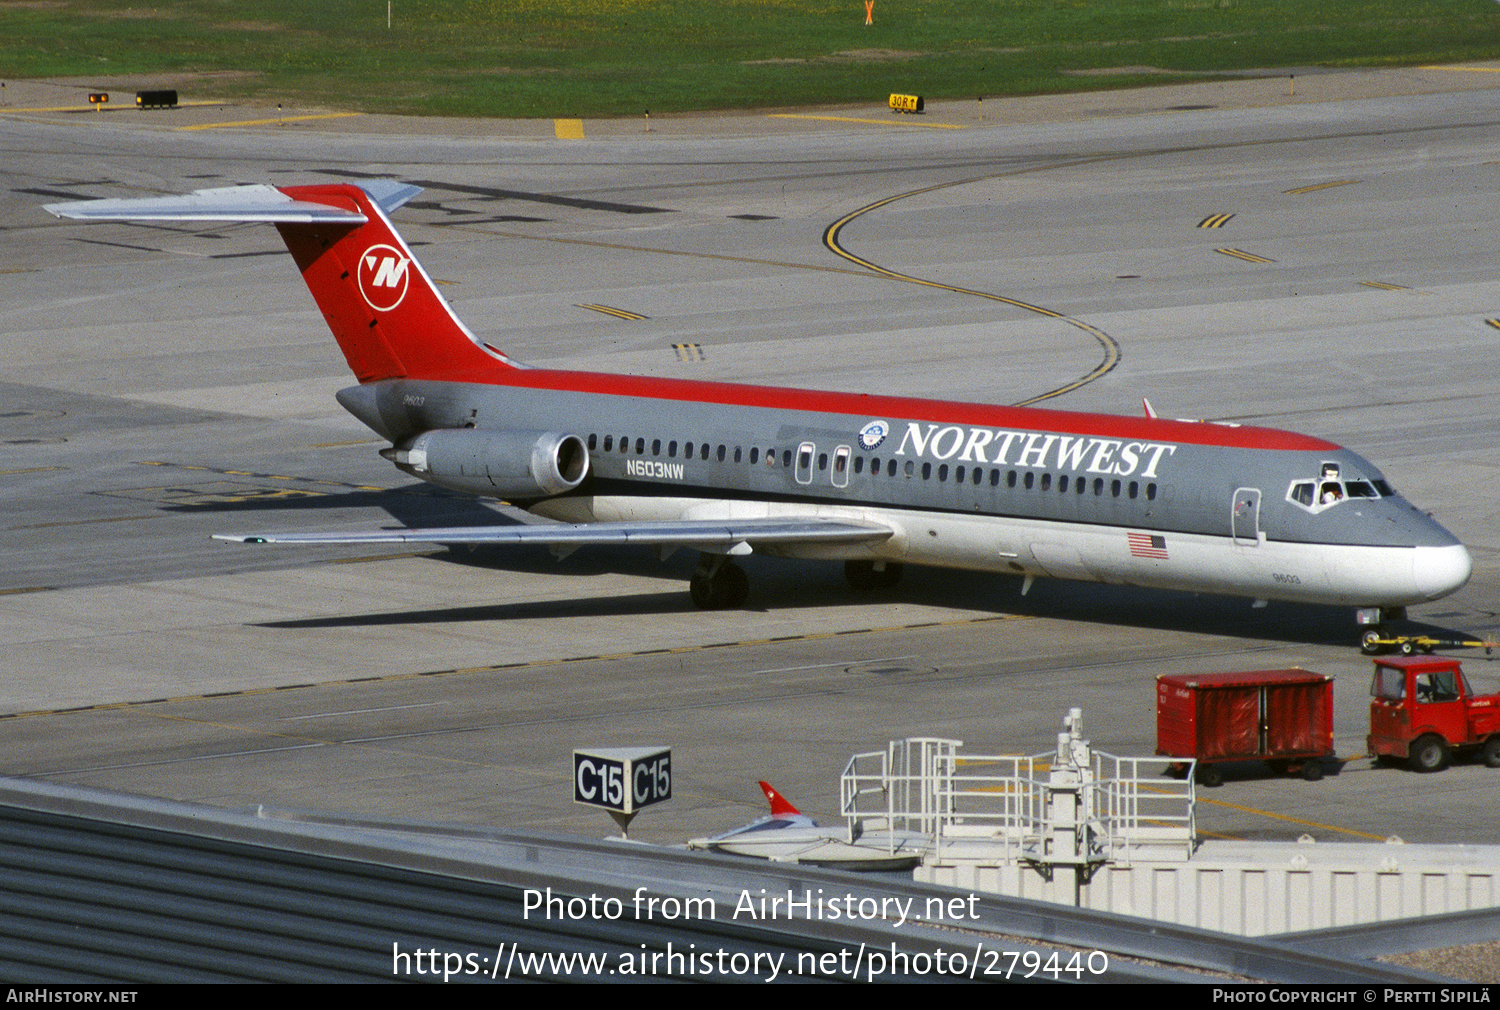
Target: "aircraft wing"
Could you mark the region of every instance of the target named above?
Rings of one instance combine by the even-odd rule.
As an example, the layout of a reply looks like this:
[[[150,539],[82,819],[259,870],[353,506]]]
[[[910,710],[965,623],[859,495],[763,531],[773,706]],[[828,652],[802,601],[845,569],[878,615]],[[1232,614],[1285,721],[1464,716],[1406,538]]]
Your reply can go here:
[[[567,524],[532,524],[414,529],[405,528],[319,533],[251,534],[214,534],[217,539],[246,543],[315,544],[377,544],[412,543],[463,544],[529,544],[560,548],[573,548],[588,545],[620,545],[627,544],[683,546],[737,554],[747,553],[756,546],[797,543],[841,543],[884,540],[896,532],[888,526],[841,519],[801,518],[749,518],[734,520],[677,520]]]

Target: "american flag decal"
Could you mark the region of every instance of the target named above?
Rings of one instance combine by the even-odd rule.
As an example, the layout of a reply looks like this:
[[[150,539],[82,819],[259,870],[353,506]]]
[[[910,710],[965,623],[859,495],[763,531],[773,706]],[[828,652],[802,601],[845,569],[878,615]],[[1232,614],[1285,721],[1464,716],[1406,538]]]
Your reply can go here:
[[[1127,538],[1131,555],[1138,557],[1161,559],[1168,559],[1168,554],[1165,537],[1161,536],[1138,533],[1128,533]]]

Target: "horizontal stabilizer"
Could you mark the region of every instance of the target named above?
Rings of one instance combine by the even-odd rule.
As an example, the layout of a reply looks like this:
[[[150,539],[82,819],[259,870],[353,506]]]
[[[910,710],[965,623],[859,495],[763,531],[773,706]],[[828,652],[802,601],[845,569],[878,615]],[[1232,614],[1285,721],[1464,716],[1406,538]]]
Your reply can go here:
[[[186,195],[159,197],[88,200],[45,205],[45,209],[56,216],[85,221],[198,221],[296,223],[343,223],[356,225],[368,222],[366,214],[321,203],[295,199],[275,187],[264,185],[249,185],[200,190]],[[390,212],[421,192],[421,188],[389,180],[375,180],[358,183],[385,212]]]
[[[549,524],[350,531],[339,533],[309,533],[213,535],[218,539],[246,543],[270,543],[307,545],[432,543],[441,544],[526,544],[542,546],[628,545],[730,546],[741,543],[757,545],[875,541],[889,538],[894,532],[890,527],[843,520],[762,518],[758,519],[569,524]]]

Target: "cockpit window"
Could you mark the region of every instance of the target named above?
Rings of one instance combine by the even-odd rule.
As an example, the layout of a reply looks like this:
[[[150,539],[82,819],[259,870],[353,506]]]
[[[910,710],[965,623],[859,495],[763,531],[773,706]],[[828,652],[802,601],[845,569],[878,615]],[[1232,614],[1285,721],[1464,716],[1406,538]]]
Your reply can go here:
[[[1337,464],[1325,463],[1320,476],[1315,480],[1298,480],[1290,484],[1286,499],[1314,513],[1349,499],[1372,499],[1393,496],[1394,492],[1385,480],[1341,479]]]

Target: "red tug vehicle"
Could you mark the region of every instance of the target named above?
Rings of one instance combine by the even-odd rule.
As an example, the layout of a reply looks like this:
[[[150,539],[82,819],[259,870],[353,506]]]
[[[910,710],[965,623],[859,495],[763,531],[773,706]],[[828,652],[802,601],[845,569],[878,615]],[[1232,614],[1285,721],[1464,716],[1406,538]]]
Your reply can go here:
[[[1477,752],[1487,766],[1500,769],[1500,694],[1475,696],[1458,660],[1440,657],[1396,657],[1376,660],[1371,689],[1369,751],[1378,760],[1405,759],[1414,771],[1431,772],[1445,767],[1455,753]]]

